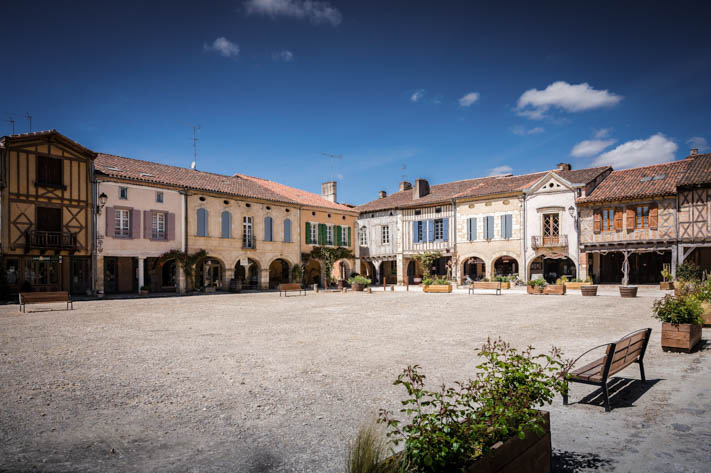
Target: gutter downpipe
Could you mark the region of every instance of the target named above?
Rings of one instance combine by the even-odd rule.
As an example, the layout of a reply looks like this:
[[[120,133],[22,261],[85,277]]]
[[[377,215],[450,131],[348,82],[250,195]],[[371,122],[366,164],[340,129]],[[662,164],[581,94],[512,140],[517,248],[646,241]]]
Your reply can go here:
[[[522,252],[523,266],[524,284],[529,280],[530,275],[528,275],[527,258],[526,260],[527,250],[526,246],[527,236],[526,234],[527,230],[527,223],[526,219],[527,213],[527,195],[525,191],[523,193],[523,224],[522,222],[523,230],[523,235],[522,242],[523,250]]]
[[[97,248],[98,230],[97,208],[98,194],[98,182],[95,175],[95,168],[92,160],[90,171],[91,173],[90,181],[92,185],[92,204],[90,208],[92,219],[91,256],[92,263],[90,272],[91,280],[91,291],[94,296],[98,295],[96,290],[98,274],[97,270],[98,260]]]
[[[452,269],[452,275],[455,280],[459,282],[459,259],[457,244],[457,208],[455,199],[451,199],[453,210],[453,249],[456,261],[456,265]]]

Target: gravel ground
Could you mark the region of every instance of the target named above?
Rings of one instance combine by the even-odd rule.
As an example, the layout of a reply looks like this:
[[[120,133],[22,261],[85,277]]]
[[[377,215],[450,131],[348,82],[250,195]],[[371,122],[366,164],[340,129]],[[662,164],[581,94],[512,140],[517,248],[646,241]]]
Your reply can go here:
[[[274,293],[78,302],[74,311],[40,311],[20,316],[17,306],[0,307],[0,471],[83,472],[343,472],[344,447],[360,425],[383,408],[397,409],[404,390],[391,384],[405,365],[419,363],[432,384],[470,377],[475,363],[475,350],[490,336],[501,336],[521,348],[530,344],[542,350],[558,345],[569,358],[639,328],[654,327],[645,363],[649,384],[641,385],[636,364],[616,376],[612,413],[604,412],[594,386],[572,385],[571,406],[564,407],[559,397],[551,407],[556,472],[614,471],[619,472],[708,472],[711,454],[711,357],[708,345],[693,354],[664,353],[660,348],[660,324],[650,318],[650,307],[658,291],[643,290],[637,299],[622,299],[611,289],[608,296],[530,296],[514,291],[502,295],[424,294],[420,292],[326,293],[280,298]]]

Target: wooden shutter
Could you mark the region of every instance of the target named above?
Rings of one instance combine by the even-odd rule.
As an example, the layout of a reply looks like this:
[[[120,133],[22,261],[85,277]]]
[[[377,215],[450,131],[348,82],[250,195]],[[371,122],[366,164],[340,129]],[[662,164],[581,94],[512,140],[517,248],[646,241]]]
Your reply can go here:
[[[628,207],[626,210],[626,222],[627,230],[628,232],[632,232],[634,230],[635,226],[635,210],[637,210],[633,207]]]
[[[593,234],[597,234],[601,233],[602,225],[602,212],[599,210],[595,210],[593,213]]]
[[[494,232],[495,228],[494,221],[494,216],[487,216],[486,218],[487,236],[487,240],[492,240],[494,237]]]
[[[471,223],[472,225],[472,220],[473,219],[469,218],[467,220],[467,240],[470,241],[472,240],[472,230]]]
[[[130,227],[131,231],[130,234],[130,238],[140,238],[140,234],[141,225],[140,227],[141,219],[141,211],[137,209],[130,209]]]
[[[471,240],[473,241],[477,240],[478,235],[478,231],[477,218],[473,217],[474,218],[470,218],[471,234]]]
[[[505,214],[506,227],[506,231],[505,238],[508,239],[512,238],[512,216],[511,214],[507,214],[506,216]]]
[[[152,239],[152,212],[148,210],[143,212],[143,239]]]
[[[228,211],[223,211],[221,215],[221,238],[231,238],[231,229],[232,225],[231,218],[231,213]]]
[[[115,209],[112,207],[106,207],[105,210],[106,227],[105,232],[105,237],[110,237],[115,238],[115,232],[116,228],[115,219]]]
[[[167,241],[171,241],[175,240],[175,214],[173,213],[167,213],[166,217],[167,223],[166,221],[167,231]]]
[[[351,248],[351,227],[349,226],[347,230],[348,236],[347,234],[348,239],[347,243],[349,248],[350,246]]]
[[[264,240],[267,241],[272,241],[272,217],[268,216],[264,218]]]
[[[291,242],[291,223],[290,219],[285,219],[283,223],[284,229],[284,239],[283,237],[284,242]]]
[[[305,231],[306,235],[305,236],[305,240],[306,244],[311,244],[311,226],[310,222],[306,222],[305,227]]]
[[[657,204],[650,204],[649,207],[649,228],[655,231],[658,227],[658,208]]]
[[[412,239],[413,243],[417,243],[419,242],[418,235],[419,222],[417,221],[413,221],[412,232],[413,234]]]
[[[622,209],[618,209],[620,208],[614,210],[614,225],[615,231],[620,232],[622,231],[623,227],[623,213]]]
[[[341,246],[342,240],[342,228],[339,226],[335,226],[334,231],[335,245],[337,246]]]
[[[434,220],[429,220],[427,221],[428,225],[428,239],[426,239],[430,242],[434,242]]]
[[[326,225],[324,224],[318,224],[318,244],[321,245],[325,245],[326,239]]]
[[[444,218],[443,221],[443,239],[444,241],[448,241],[449,233],[449,220],[448,218]]]

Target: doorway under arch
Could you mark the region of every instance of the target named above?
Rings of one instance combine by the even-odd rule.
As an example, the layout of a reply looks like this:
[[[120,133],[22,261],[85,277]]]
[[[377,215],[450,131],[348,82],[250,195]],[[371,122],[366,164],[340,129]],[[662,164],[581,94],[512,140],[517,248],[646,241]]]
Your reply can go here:
[[[468,276],[471,280],[475,281],[483,279],[486,277],[486,265],[483,259],[476,257],[469,257],[464,261],[463,266],[463,277],[465,278]]]
[[[215,258],[207,257],[202,259],[198,265],[197,279],[196,280],[197,284],[200,288],[207,287],[212,287],[221,288],[223,284],[223,269],[221,261]]]
[[[289,282],[289,266],[288,262],[283,259],[279,258],[271,262],[269,269],[269,288],[276,288],[280,284]]]
[[[311,285],[316,284],[321,288],[323,284],[321,277],[321,266],[318,260],[310,259],[306,265],[304,271],[304,279],[307,285]]]
[[[260,270],[259,263],[255,260],[248,258],[246,268],[239,260],[235,265],[235,279],[240,280],[243,288],[254,289],[259,289],[259,276]]]
[[[495,259],[493,264],[494,272],[493,276],[510,276],[519,274],[519,265],[517,260],[513,257],[505,255],[507,256],[502,256]]]
[[[565,276],[571,279],[576,278],[576,265],[570,258],[564,255],[558,255],[546,256],[542,255],[533,259],[530,264],[529,274],[531,279],[536,279],[542,277],[548,282],[552,284],[560,277]]]

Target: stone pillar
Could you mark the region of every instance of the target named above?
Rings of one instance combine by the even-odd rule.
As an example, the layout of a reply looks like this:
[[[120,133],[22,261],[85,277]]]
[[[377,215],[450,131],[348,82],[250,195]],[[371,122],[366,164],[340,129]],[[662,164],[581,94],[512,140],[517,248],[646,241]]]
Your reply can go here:
[[[581,251],[580,256],[578,272],[578,278],[580,279],[584,279],[587,277],[588,273],[588,262],[587,253]]]
[[[380,264],[374,264],[375,272],[375,280],[379,281],[378,282],[378,284],[382,284],[382,280],[380,274]]]
[[[600,272],[601,258],[601,254],[599,253],[592,253],[591,256],[593,260],[593,275],[595,282],[599,282]]]
[[[176,284],[178,293],[185,294],[187,286],[187,279],[185,275],[184,269],[182,264],[176,261]]]
[[[145,258],[143,257],[138,257],[138,288],[139,292],[144,285],[145,275],[144,277],[145,263]]]
[[[95,278],[96,279],[95,284],[95,288],[98,294],[99,292],[103,293],[105,289],[104,280],[104,257],[101,255],[97,255],[96,259]]]
[[[679,246],[677,245],[673,245],[671,249],[671,272],[674,279],[676,278],[677,263],[678,259],[678,254]],[[683,255],[683,247],[681,247],[682,253]]]
[[[234,278],[234,267],[226,267],[224,271],[223,284],[223,289],[225,290],[229,290],[229,288],[230,280]]]
[[[405,262],[402,254],[398,254],[396,257],[396,261],[397,285],[404,285],[406,280],[406,273],[405,275],[406,269]]]
[[[263,289],[268,289],[269,287],[269,270],[268,268],[266,269],[261,269],[260,274],[260,288]]]

